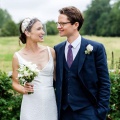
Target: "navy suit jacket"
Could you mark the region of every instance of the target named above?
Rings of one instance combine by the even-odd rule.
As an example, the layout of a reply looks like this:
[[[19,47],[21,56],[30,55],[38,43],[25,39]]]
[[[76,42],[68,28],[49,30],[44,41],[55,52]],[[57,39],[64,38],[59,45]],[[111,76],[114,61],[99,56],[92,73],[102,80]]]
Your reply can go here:
[[[78,74],[80,83],[83,87],[82,88],[84,91],[86,95],[92,104],[95,105],[97,115],[103,120],[106,118],[106,115],[109,109],[109,105],[110,89],[110,83],[108,70],[107,63],[107,59],[105,50],[103,45],[100,43],[94,41],[88,40],[82,37],[81,42],[80,50],[79,55]],[[56,81],[55,85],[56,89],[56,96],[58,111],[58,117],[60,117],[61,102],[62,96],[62,89],[63,71],[63,67],[64,53],[66,41],[59,44],[54,47],[56,54]],[[93,46],[93,51],[89,54],[85,54],[86,47],[89,43],[90,44]]]

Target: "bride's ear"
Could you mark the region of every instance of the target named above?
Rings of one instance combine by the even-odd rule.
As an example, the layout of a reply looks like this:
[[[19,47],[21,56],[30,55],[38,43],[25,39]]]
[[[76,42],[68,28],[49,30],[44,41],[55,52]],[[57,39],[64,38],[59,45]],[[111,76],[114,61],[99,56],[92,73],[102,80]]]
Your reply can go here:
[[[30,37],[30,32],[29,31],[25,31],[25,35],[28,37]]]

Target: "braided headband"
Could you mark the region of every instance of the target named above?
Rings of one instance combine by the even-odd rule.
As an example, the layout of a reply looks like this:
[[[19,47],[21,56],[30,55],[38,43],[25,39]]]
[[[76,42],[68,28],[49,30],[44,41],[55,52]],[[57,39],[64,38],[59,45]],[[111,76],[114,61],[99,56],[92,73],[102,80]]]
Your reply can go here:
[[[22,32],[24,33],[26,29],[30,23],[32,19],[33,18],[25,18],[22,23],[21,28]]]

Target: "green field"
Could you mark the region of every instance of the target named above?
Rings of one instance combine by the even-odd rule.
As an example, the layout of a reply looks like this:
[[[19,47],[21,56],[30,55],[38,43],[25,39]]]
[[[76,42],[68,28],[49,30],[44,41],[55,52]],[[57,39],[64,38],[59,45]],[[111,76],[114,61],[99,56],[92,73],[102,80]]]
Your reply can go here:
[[[12,61],[12,58],[15,51],[17,51],[23,47],[23,45],[21,46],[19,46],[19,41],[18,37],[0,37],[0,61],[1,67],[0,65],[0,70],[7,72],[11,71],[12,69],[11,65]],[[118,61],[119,61],[120,55],[120,37],[104,37],[88,36],[83,36],[83,37],[93,40],[103,43],[105,47],[107,53],[108,63],[109,67],[111,63],[111,58],[112,54],[111,56],[112,51],[114,52],[114,56],[115,62]],[[52,47],[57,44],[65,40],[67,38],[61,37],[60,37],[56,35],[57,36],[45,36],[44,40],[45,41],[41,44],[50,46]]]

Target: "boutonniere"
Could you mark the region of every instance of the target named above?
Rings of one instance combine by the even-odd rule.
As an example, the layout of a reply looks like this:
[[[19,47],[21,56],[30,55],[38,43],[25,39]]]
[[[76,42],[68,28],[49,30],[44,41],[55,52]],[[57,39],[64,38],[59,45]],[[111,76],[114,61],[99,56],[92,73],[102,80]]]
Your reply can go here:
[[[88,44],[85,51],[85,54],[90,54],[93,50],[93,46],[90,44]]]

